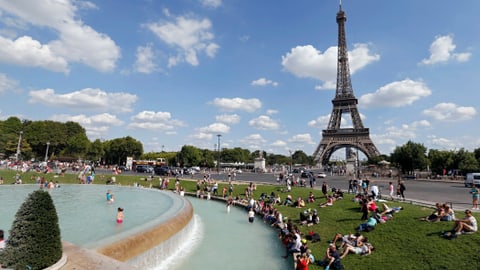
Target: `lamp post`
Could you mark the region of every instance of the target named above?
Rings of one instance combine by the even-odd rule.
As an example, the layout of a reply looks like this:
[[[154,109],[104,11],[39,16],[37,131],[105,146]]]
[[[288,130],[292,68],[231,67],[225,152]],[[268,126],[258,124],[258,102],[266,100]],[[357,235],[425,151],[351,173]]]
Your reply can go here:
[[[48,158],[48,154],[50,142],[47,142],[46,145],[46,150],[45,157],[44,161],[47,162]]]
[[[19,134],[19,138],[17,146],[16,155],[15,154],[16,161],[18,161],[20,157],[21,151],[21,144],[23,131],[20,131]]]
[[[222,135],[221,134],[217,134],[218,144],[217,142],[218,151],[218,155],[217,170],[218,174],[220,172],[220,168],[221,152],[220,139]]]
[[[290,173],[292,173],[293,161],[292,150],[289,150],[290,158]]]

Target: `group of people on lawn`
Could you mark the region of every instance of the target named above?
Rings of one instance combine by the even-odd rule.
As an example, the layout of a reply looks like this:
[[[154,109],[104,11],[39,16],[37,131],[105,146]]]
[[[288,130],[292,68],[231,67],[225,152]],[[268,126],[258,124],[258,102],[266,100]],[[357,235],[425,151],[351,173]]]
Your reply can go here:
[[[451,231],[447,232],[444,236],[450,237],[451,236],[457,236],[466,233],[472,233],[477,232],[478,228],[477,221],[473,215],[470,209],[465,209],[465,216],[461,219],[456,219],[454,210],[446,203],[442,204],[436,202],[436,207],[434,211],[429,215],[425,217],[420,218],[419,220],[429,222],[450,221],[454,221]]]
[[[403,207],[389,207],[384,200],[380,207],[376,203],[381,202],[375,194],[363,193],[357,194],[353,200],[360,205],[359,209],[362,213],[362,222],[357,228],[357,233],[344,235],[337,233],[330,242],[322,260],[316,260],[308,246],[308,240],[313,241],[312,234],[316,235],[315,239],[320,240],[320,236],[312,231],[309,235],[302,234],[298,226],[304,225],[311,226],[319,223],[320,219],[317,209],[312,209],[311,204],[316,203],[319,198],[314,195],[312,190],[306,198],[300,197],[294,200],[288,193],[283,202],[279,194],[261,194],[259,200],[253,200],[255,188],[249,185],[249,198],[247,208],[262,216],[264,222],[279,229],[279,236],[286,249],[283,257],[287,258],[292,254],[295,264],[295,269],[302,270],[308,269],[308,265],[315,263],[323,266],[327,269],[344,269],[341,260],[349,254],[370,255],[376,249],[361,232],[371,232],[377,224],[386,222],[392,219],[394,214],[401,211]],[[430,222],[443,221],[455,221],[451,232],[458,234],[477,231],[477,223],[470,210],[465,211],[466,217],[460,220],[456,220],[454,210],[447,204],[438,204],[435,213],[422,219]],[[307,209],[300,213],[300,220],[296,224],[290,219],[285,219],[275,205],[283,205]],[[326,191],[322,190],[324,202],[318,204],[319,207],[332,206],[336,200],[343,198],[343,192],[334,188],[329,190],[325,181]]]
[[[307,235],[302,234],[297,225],[304,225],[311,226],[319,223],[320,219],[317,209],[309,208],[300,213],[300,218],[299,223],[293,223],[292,219],[284,220],[281,212],[274,207],[279,204],[299,208],[304,208],[317,201],[318,198],[311,191],[306,199],[300,197],[294,200],[289,193],[283,202],[279,199],[279,195],[273,193],[268,196],[262,193],[257,203],[256,212],[263,216],[263,221],[279,229],[279,237],[285,247],[285,253],[283,257],[287,258],[292,254],[295,264],[295,269],[303,270],[308,269],[308,265],[315,263],[323,266],[327,269],[344,269],[340,260],[349,254],[368,255],[374,250],[373,246],[368,241],[368,239],[359,233],[350,235],[346,235],[336,234],[330,244],[325,253],[323,260],[316,261],[314,256],[309,248],[307,239],[313,242],[320,240],[320,236],[312,231]],[[332,206],[334,201],[343,198],[343,191],[334,188],[325,192],[323,197],[326,201],[318,204],[319,207],[323,207]],[[395,211],[384,204],[384,214],[392,215]],[[341,244],[337,248],[337,242]]]

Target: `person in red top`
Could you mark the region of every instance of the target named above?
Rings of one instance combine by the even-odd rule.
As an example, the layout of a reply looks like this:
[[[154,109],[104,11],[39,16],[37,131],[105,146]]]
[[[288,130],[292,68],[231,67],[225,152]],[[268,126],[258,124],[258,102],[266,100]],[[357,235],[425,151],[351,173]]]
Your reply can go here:
[[[297,257],[296,268],[294,269],[299,270],[308,270],[308,267],[310,259],[308,257],[306,253],[301,254],[303,255],[298,255]]]

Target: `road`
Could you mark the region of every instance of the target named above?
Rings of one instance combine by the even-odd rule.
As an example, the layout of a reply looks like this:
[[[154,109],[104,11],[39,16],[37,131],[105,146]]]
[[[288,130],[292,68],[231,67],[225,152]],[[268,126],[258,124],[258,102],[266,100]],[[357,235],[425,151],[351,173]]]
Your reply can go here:
[[[412,201],[423,204],[433,205],[437,202],[444,203],[449,202],[457,210],[463,210],[471,207],[472,201],[469,188],[464,187],[463,181],[436,181],[423,179],[417,180],[404,180],[406,187],[405,194],[407,201]],[[276,176],[270,173],[260,174],[250,173],[237,174],[237,181],[276,184]],[[338,188],[348,191],[348,176],[327,176],[327,178],[317,178],[315,189],[320,189],[323,181],[327,181],[328,186]],[[377,183],[383,195],[388,195],[388,185],[391,180],[396,187],[397,180],[385,178],[369,178],[373,183]],[[225,174],[212,174],[212,178],[225,181],[227,177]],[[195,180],[204,176],[200,174],[194,176]]]

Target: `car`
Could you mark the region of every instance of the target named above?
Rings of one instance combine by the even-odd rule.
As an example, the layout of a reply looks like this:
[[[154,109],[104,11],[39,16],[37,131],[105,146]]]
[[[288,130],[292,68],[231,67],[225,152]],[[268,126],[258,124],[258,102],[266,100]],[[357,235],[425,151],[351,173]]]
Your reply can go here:
[[[410,174],[406,175],[403,175],[402,178],[406,180],[415,180],[417,178],[416,175],[416,174]]]
[[[158,166],[154,168],[154,171],[156,175],[159,175],[163,176],[168,175],[171,171],[170,167],[166,166]]]
[[[327,176],[325,172],[319,172],[317,176],[320,178],[326,178]]]
[[[128,171],[129,170],[128,167],[121,165],[123,166],[119,166],[117,167],[119,171],[120,170],[122,172]]]
[[[314,175],[313,172],[309,171],[304,171],[302,172],[300,177],[303,178],[309,178],[309,177]]]
[[[154,170],[152,166],[146,165],[138,165],[135,167],[135,171],[139,173],[152,173]]]
[[[301,173],[301,170],[299,168],[294,168],[292,171],[292,173],[298,174],[296,173]]]

